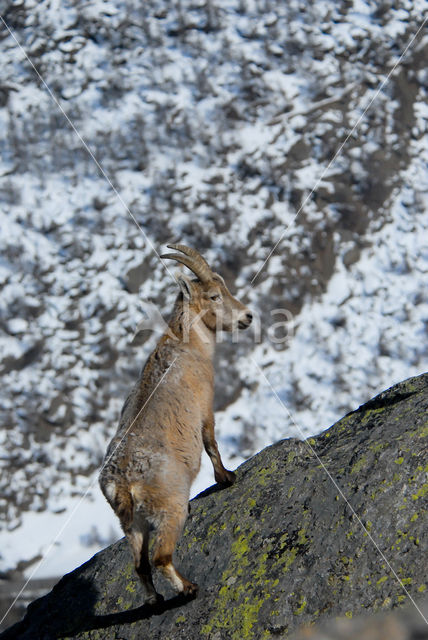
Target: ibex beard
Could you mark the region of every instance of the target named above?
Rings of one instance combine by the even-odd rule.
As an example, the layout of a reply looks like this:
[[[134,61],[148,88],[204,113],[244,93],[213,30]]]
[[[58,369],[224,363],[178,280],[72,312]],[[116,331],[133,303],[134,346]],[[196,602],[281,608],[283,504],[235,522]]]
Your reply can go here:
[[[177,593],[194,597],[198,587],[180,574],[173,564],[173,553],[187,517],[190,488],[199,470],[203,446],[212,461],[216,481],[225,486],[233,484],[236,475],[224,467],[214,435],[214,372],[212,360],[218,330],[229,331],[246,328],[251,324],[252,314],[245,306],[231,295],[222,277],[213,271],[198,252],[183,245],[167,245],[178,252],[161,256],[184,264],[195,274],[196,280],[180,275],[178,281],[180,289],[168,327],[147,361],[136,384],[124,404],[117,432],[108,448],[100,476],[101,489],[118,517],[131,548],[137,573],[145,590],[145,602],[154,604],[163,598],[155,590],[152,577],[152,565],[160,571]],[[149,534],[153,531],[152,559],[149,558]]]

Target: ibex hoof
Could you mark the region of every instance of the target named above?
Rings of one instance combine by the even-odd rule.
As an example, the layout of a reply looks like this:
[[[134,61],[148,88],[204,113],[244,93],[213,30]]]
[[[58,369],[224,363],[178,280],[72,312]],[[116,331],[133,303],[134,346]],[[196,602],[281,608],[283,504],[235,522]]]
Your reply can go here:
[[[152,593],[154,594],[151,594],[145,598],[144,604],[151,606],[153,606],[161,604],[164,602],[164,597],[160,594],[156,593]]]
[[[235,483],[236,479],[236,475],[233,471],[224,470],[224,473],[220,474],[216,477],[216,481],[220,484],[224,486],[229,486]]]
[[[189,583],[185,585],[183,591],[182,590],[182,595],[188,598],[192,598],[196,597],[199,588],[197,584],[195,583],[190,583],[189,581]]]

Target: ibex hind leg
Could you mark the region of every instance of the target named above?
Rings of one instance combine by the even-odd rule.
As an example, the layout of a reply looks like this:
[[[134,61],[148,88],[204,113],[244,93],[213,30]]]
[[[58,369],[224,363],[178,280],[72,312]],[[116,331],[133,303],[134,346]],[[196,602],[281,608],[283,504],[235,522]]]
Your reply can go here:
[[[114,499],[114,509],[119,518],[123,530],[130,545],[134,561],[135,570],[143,586],[145,594],[145,603],[150,604],[155,604],[163,599],[156,591],[153,584],[151,569],[149,561],[149,523],[139,514],[138,509],[135,509],[134,500],[131,493],[125,489],[117,490]]]
[[[131,548],[136,572],[143,586],[145,594],[145,604],[155,604],[163,600],[162,596],[156,592],[153,582],[151,569],[149,561],[149,528],[148,524],[138,522],[138,528],[135,524],[125,533]]]
[[[180,593],[186,596],[196,596],[198,589],[198,585],[191,582],[179,573],[175,567],[172,558],[175,547],[182,530],[187,514],[187,503],[183,508],[181,513],[177,514],[176,505],[174,517],[170,512],[166,514],[157,522],[153,555],[153,563],[168,581],[176,592]]]

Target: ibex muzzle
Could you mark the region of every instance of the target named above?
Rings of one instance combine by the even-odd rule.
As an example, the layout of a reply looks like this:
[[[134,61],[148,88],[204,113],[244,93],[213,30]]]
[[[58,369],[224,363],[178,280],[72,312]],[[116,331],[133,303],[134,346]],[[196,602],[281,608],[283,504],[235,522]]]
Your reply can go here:
[[[168,328],[145,364],[140,377],[124,404],[117,433],[109,445],[100,476],[101,489],[117,515],[132,550],[136,571],[144,587],[146,603],[155,603],[160,597],[153,585],[151,564],[158,568],[178,593],[195,596],[198,586],[179,574],[173,564],[172,556],[186,519],[191,485],[199,470],[202,451],[204,446],[212,462],[216,481],[226,487],[234,482],[236,474],[224,468],[215,438],[213,405],[214,385],[213,357],[216,330],[230,331],[247,328],[252,320],[252,313],[230,294],[222,277],[212,271],[199,252],[183,245],[167,245],[177,252],[160,256],[185,264],[198,278],[178,277],[180,290]],[[152,528],[154,537],[152,564],[149,558],[149,532]]]

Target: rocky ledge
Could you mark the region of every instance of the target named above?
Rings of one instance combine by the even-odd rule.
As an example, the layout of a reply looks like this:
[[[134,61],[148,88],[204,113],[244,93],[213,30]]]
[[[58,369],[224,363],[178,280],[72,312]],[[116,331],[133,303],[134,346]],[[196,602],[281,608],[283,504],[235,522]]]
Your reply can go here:
[[[140,640],[144,638],[168,640],[182,639],[241,640],[248,638],[283,638],[307,624],[320,623],[335,617],[351,618],[409,604],[423,600],[427,584],[427,501],[428,373],[396,385],[359,408],[316,437],[304,441],[285,439],[263,450],[238,468],[236,485],[221,491],[215,486],[191,501],[191,512],[177,550],[177,564],[184,574],[201,585],[196,600],[184,601],[170,593],[166,584],[159,581],[158,588],[168,599],[154,608],[142,605],[142,595],[124,539],[103,550],[79,568],[63,577],[50,593],[31,604],[24,619],[5,632],[0,638],[30,640],[59,638]]]

